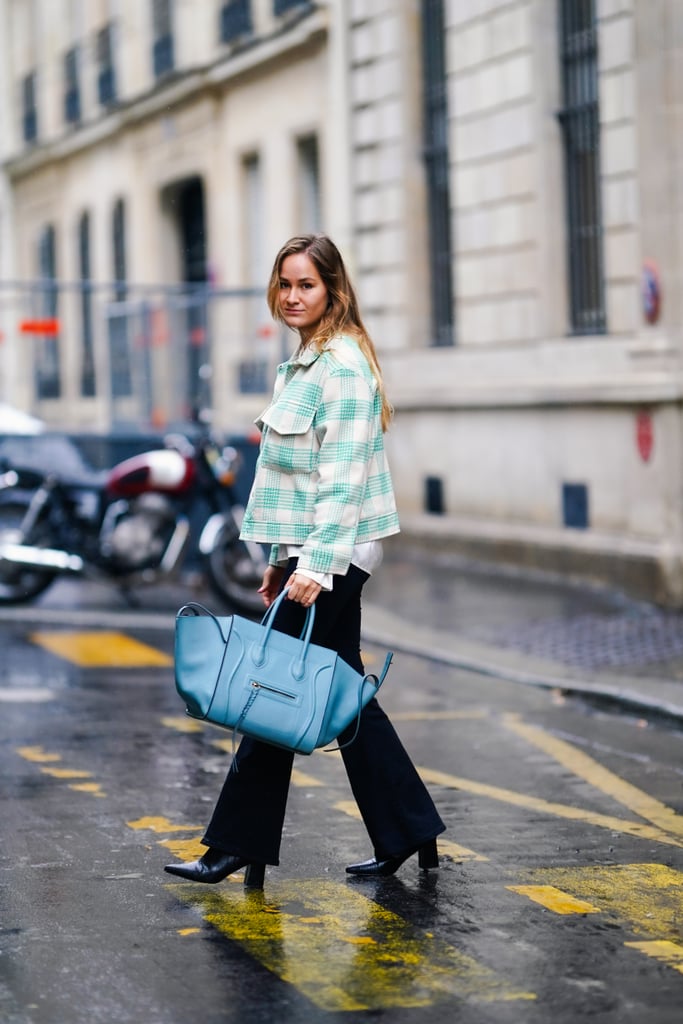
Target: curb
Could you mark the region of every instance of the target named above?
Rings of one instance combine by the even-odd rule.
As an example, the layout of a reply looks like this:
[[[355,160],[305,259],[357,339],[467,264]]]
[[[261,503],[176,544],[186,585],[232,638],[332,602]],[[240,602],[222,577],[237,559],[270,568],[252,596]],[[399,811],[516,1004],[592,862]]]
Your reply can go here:
[[[449,647],[423,641],[413,635],[409,640],[405,637],[415,633],[414,627],[406,622],[405,632],[365,624],[361,633],[367,642],[394,650],[483,675],[524,685],[579,695],[605,703],[615,704],[626,710],[645,712],[670,720],[683,727],[683,706],[635,690],[625,689],[603,682],[590,683],[570,676],[554,675],[517,669],[492,659],[457,654]],[[370,612],[370,606],[365,605],[365,611]],[[683,690],[683,684],[675,683]],[[677,681],[664,680],[671,684]]]

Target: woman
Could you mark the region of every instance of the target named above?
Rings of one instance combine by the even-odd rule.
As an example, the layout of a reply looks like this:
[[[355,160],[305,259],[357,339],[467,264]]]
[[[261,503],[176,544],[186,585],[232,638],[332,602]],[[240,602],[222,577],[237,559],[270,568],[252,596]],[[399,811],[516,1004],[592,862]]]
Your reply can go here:
[[[243,521],[241,537],[273,545],[260,590],[267,608],[286,585],[289,593],[276,613],[275,628],[299,637],[307,607],[317,603],[312,642],[334,650],[357,671],[364,673],[360,655],[361,590],[381,558],[381,538],[398,533],[398,517],[382,438],[391,416],[374,347],[363,325],[353,289],[339,251],[328,237],[308,235],[291,239],[278,253],[270,280],[267,299],[273,317],[299,332],[300,344],[293,358],[279,367],[272,401],[257,422],[263,434],[253,486]],[[436,838],[445,828],[425,788],[386,715],[374,698],[362,712],[358,736],[341,750],[351,786],[375,850],[372,859],[346,867],[350,875],[375,876],[392,875],[406,859],[417,852],[422,869],[438,867]],[[203,840],[209,849],[198,861],[167,865],[166,872],[200,882],[217,883],[233,872],[247,866],[247,884],[261,885],[266,864],[277,865],[293,758],[290,752],[245,736],[237,750],[235,770],[229,772]],[[342,746],[351,736],[356,723],[339,737]]]

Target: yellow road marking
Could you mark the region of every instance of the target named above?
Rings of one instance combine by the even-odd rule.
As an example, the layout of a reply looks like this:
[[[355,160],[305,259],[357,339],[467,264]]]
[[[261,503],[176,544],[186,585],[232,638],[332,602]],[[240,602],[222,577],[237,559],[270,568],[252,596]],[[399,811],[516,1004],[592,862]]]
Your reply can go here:
[[[669,939],[680,940],[683,917],[683,873],[660,864],[644,863],[621,865],[539,869],[531,872],[531,880],[538,885],[556,886],[564,892],[570,892],[574,897],[588,901],[596,907],[625,923],[637,935],[644,935],[656,940]]]
[[[338,1012],[428,1006],[452,996],[479,1001],[534,1000],[535,994],[513,988],[488,968],[443,941],[418,930],[402,918],[345,885],[316,879],[308,881],[278,882],[269,885],[267,898],[263,892],[225,891],[198,891],[194,885],[169,886],[181,899],[199,908],[206,921],[240,946],[274,974],[295,987],[323,1011]]]
[[[93,782],[93,783],[70,784],[68,788],[80,792],[85,792],[98,797],[104,797],[107,795],[102,791],[100,783]]]
[[[62,760],[61,754],[46,752],[42,746],[35,746],[33,747],[23,747],[17,748],[17,753],[23,758],[29,761],[38,763],[49,762],[57,762]]]
[[[31,640],[54,654],[82,667],[114,666],[119,667],[131,667],[168,666],[173,665],[173,659],[159,650],[118,632],[37,632],[31,635]]]
[[[63,779],[92,778],[92,773],[87,771],[48,767],[41,767],[41,772],[56,778]]]
[[[197,733],[203,731],[203,725],[199,722],[187,716],[163,716],[161,720],[162,725],[182,733]]]
[[[523,885],[519,886],[506,886],[510,890],[524,896],[535,902],[560,915],[595,913],[600,912],[598,908],[588,902],[576,898],[550,885]]]
[[[392,712],[391,716],[392,720],[403,721],[416,721],[425,720],[429,721],[472,720],[479,720],[488,718],[490,715],[486,709],[474,709],[467,711],[432,711]]]
[[[300,770],[293,767],[292,771],[291,780],[294,785],[298,787],[321,787],[325,785],[324,783],[315,777]]]
[[[439,852],[451,857],[456,861],[464,861],[487,862],[489,858],[468,848],[449,840],[437,837],[438,848]]]
[[[167,839],[159,841],[159,845],[166,847],[177,857],[181,860],[192,861],[199,858],[207,851],[207,847],[197,839]]]
[[[327,784],[306,773],[297,769],[293,768],[292,773],[291,780],[294,785],[301,786],[323,786]],[[216,739],[211,741],[211,745],[220,750],[231,755],[237,748],[237,744],[231,739]],[[187,729],[188,732],[196,730]]]
[[[161,833],[173,832],[202,831],[202,826],[172,823],[168,818],[160,816],[150,816],[127,822],[127,826],[134,830],[146,830]]]
[[[201,929],[194,927],[189,927],[187,928],[179,929],[178,934],[183,937],[200,933]]]
[[[220,750],[232,755],[237,748],[237,743],[232,738],[228,739],[217,739],[211,741],[213,746]]]
[[[582,778],[638,815],[656,826],[683,838],[683,817],[667,806],[621,778],[569,743],[553,736],[538,727],[523,722],[510,715],[504,718],[504,726],[526,740],[537,748],[542,750],[577,776]]]
[[[91,779],[93,774],[89,771],[54,767],[54,763],[62,761],[62,755],[45,751],[41,746],[17,748],[17,753],[27,761],[44,765],[40,768],[41,772],[51,777],[62,780],[77,779]],[[82,783],[70,783],[68,788],[81,792],[86,792],[99,797],[107,795],[102,791],[100,782],[84,782]]]
[[[458,861],[463,861],[467,860],[484,862],[489,860],[483,855],[449,840],[438,838],[437,840],[439,852],[449,856]],[[357,820],[362,821],[362,817],[358,808],[354,801],[350,800],[348,801],[338,801],[333,805],[335,809]]]
[[[550,802],[525,794],[456,776],[426,767],[420,767],[419,771],[423,779],[427,782],[487,797],[519,807],[571,820],[580,821],[610,830],[677,847],[683,847],[683,842],[652,826],[626,820],[558,803]]]
[[[362,817],[355,801],[352,800],[336,801],[333,806],[335,810],[337,810],[357,820],[362,821]]]
[[[667,940],[654,940],[656,941],[633,942],[628,942],[624,944],[627,947],[635,949],[671,967],[678,972],[683,973],[683,946],[677,944]]]

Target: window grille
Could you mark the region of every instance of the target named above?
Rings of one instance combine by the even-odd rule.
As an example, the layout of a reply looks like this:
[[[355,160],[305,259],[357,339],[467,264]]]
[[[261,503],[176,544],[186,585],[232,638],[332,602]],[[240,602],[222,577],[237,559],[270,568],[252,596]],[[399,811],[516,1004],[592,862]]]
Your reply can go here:
[[[79,122],[81,117],[81,109],[79,75],[79,62],[78,47],[73,47],[64,55],[64,119],[69,124],[75,124]]]
[[[155,77],[159,77],[174,70],[174,42],[172,22],[171,0],[152,0],[153,28],[153,68]]]
[[[57,273],[56,260],[56,233],[53,225],[47,225],[41,233],[38,252],[39,274],[44,286],[41,292],[39,313],[47,319],[58,319],[58,290],[56,282]],[[60,398],[61,386],[59,362],[59,338],[54,335],[47,335],[38,339],[35,352],[34,373],[35,388],[38,399],[47,399]]]
[[[567,232],[571,327],[574,334],[605,333],[606,327],[603,257],[603,236],[600,191],[600,151],[597,26],[594,0],[560,0],[560,45],[563,85],[563,107],[559,115],[564,144]]]
[[[422,0],[421,12],[422,24],[424,154],[426,170],[432,342],[436,346],[453,345],[453,315],[451,215],[449,169],[447,79],[445,52],[444,0]]]
[[[29,142],[36,141],[38,132],[36,100],[36,75],[35,71],[26,75],[22,81],[23,134],[24,141]]]
[[[250,0],[233,0],[222,5],[220,17],[220,38],[222,42],[229,43],[241,37],[251,35],[253,31]]]
[[[78,232],[79,261],[81,285],[81,317],[82,339],[81,394],[85,397],[91,397],[95,395],[95,377],[93,331],[93,297],[91,277],[90,236],[90,217],[88,213],[83,213],[79,221]]]
[[[98,100],[101,105],[107,107],[117,100],[116,89],[116,78],[114,64],[113,26],[110,22],[102,28],[96,35],[96,53],[98,70],[97,79]]]

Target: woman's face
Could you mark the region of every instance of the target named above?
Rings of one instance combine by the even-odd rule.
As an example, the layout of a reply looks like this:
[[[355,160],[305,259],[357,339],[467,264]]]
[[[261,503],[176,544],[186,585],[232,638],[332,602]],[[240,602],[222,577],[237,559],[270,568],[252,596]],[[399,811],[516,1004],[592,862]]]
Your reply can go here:
[[[311,259],[304,252],[287,256],[281,264],[279,282],[279,303],[283,318],[289,327],[299,330],[304,341],[313,334],[325,312],[328,304],[328,291]]]

